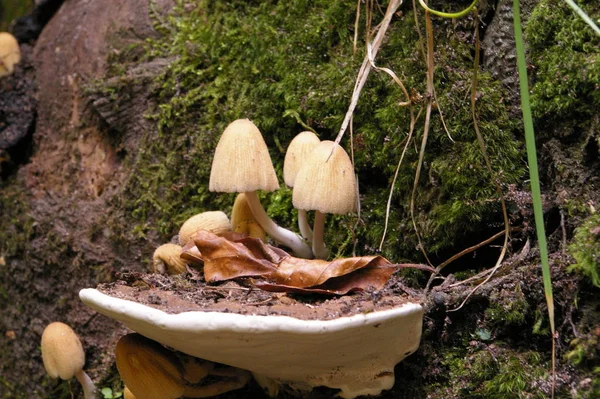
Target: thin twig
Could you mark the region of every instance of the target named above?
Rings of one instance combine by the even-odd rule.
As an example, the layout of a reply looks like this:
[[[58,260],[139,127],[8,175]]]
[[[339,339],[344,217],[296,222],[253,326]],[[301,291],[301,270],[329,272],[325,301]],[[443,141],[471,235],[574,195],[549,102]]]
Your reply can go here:
[[[349,107],[341,126],[340,130],[335,140],[335,144],[339,144],[349,124],[357,104],[361,92],[367,80],[371,67],[369,59],[369,55],[366,55],[359,71]],[[392,0],[389,4],[382,22],[373,41],[371,50],[373,58],[375,58],[394,14],[402,3],[402,0]]]
[[[353,44],[353,54],[356,54],[357,50],[358,33],[359,29],[360,9],[361,0],[357,0],[357,6],[355,22],[354,29],[355,29],[354,33]]]
[[[480,47],[477,8],[474,8],[475,38],[475,55],[473,80],[471,90],[471,111],[474,123],[474,127],[479,145],[485,161],[486,166],[495,185],[496,191],[500,198],[505,228],[505,236],[503,246],[501,252],[493,269],[486,279],[472,290],[463,301],[459,307],[448,311],[456,311],[460,309],[474,292],[481,286],[488,282],[500,266],[507,251],[510,234],[510,222],[508,218],[508,214],[501,187],[497,180],[489,157],[487,151],[483,137],[479,129],[476,105],[477,75],[479,67]]]
[[[428,11],[425,12],[427,43],[427,102],[424,126],[423,135],[419,156],[410,202],[410,211],[412,223],[417,237],[419,248],[429,264],[432,265],[425,250],[419,233],[414,214],[415,200],[416,193],[420,177],[429,131],[433,97],[434,55],[434,50],[433,31],[431,19]]]

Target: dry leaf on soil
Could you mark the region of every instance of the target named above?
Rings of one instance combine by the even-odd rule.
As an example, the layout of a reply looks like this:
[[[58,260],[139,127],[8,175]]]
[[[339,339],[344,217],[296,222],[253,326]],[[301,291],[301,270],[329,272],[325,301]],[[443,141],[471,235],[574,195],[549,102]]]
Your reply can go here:
[[[254,277],[259,279],[255,286],[270,291],[334,294],[341,295],[353,291],[370,289],[377,290],[382,288],[391,276],[400,267],[379,256],[368,256],[336,259],[330,262],[322,260],[310,260],[293,257],[281,249],[265,244],[261,240],[235,234],[221,236],[202,230],[194,236],[193,245],[189,244],[184,247],[182,257],[196,264],[202,259],[204,266],[204,275],[207,282],[214,282],[243,277]]]

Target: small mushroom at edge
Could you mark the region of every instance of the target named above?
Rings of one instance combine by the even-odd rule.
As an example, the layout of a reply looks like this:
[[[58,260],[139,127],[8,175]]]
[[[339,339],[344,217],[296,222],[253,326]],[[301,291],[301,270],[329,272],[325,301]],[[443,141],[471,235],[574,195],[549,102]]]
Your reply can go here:
[[[87,374],[83,370],[85,362],[85,354],[81,342],[74,331],[66,324],[59,322],[54,322],[46,326],[42,335],[41,342],[41,348],[43,364],[48,374],[53,378],[60,378],[64,380],[69,380],[74,376],[80,383],[83,389],[85,399],[95,399],[95,385]]]
[[[14,66],[21,61],[21,54],[19,45],[17,39],[11,34],[7,32],[0,32],[0,77],[6,76],[12,74],[14,71]]]

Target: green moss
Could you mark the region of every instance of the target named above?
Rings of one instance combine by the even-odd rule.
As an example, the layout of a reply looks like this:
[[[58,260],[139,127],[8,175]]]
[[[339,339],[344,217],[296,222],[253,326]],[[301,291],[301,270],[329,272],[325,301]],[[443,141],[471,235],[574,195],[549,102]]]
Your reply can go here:
[[[207,192],[210,165],[218,137],[230,121],[239,118],[250,118],[260,127],[280,177],[286,146],[305,123],[315,129],[322,139],[333,139],[337,133],[349,103],[356,75],[365,52],[351,53],[356,1],[313,1],[295,0],[290,2],[215,2],[181,3],[168,18],[155,18],[163,37],[149,42],[148,55],[173,59],[165,74],[157,79],[158,106],[152,116],[158,126],[158,134],[146,137],[135,157],[128,160],[134,169],[120,204],[134,233],[142,237],[155,230],[162,240],[169,239],[187,217],[201,211],[218,209],[229,212],[234,195]],[[471,232],[489,229],[481,220],[501,220],[499,203],[476,141],[469,110],[468,93],[472,70],[471,42],[460,39],[471,30],[438,20],[436,30],[437,94],[453,143],[442,129],[438,113],[434,112],[428,148],[417,196],[416,219],[427,250],[435,251],[453,246]],[[338,254],[371,253],[378,247],[383,231],[386,204],[394,171],[407,135],[410,119],[408,109],[397,106],[403,95],[386,75],[373,72],[362,93],[354,118],[354,156],[362,193],[360,221],[353,216],[330,217],[326,240]],[[523,174],[520,143],[511,136],[516,126],[502,105],[503,89],[486,74],[480,74],[478,104],[480,124],[495,169],[503,184],[518,182]],[[410,9],[406,8],[402,17],[394,18],[387,41],[378,55],[378,64],[395,70],[414,93],[425,95],[425,70]],[[395,258],[419,256],[415,248],[417,244],[408,209],[418,154],[414,142],[409,149],[395,186],[388,233],[382,255]],[[291,210],[291,190],[283,189],[260,197],[271,216],[282,225],[295,228],[296,216]],[[424,121],[421,115],[415,135],[419,142]],[[341,143],[350,150],[350,134]],[[110,68],[118,74],[119,66]]]
[[[600,43],[600,37],[561,0],[542,0],[535,8],[528,23],[526,31],[531,57],[534,61],[533,65],[534,81],[531,100],[534,117],[545,118],[547,123],[558,121],[569,115],[578,115],[582,121],[596,114],[600,104],[600,92],[598,88],[600,81],[600,54],[598,50]],[[600,17],[600,4],[594,0],[580,0],[575,2],[595,21]]]
[[[592,398],[600,397],[600,343],[599,339],[600,331],[597,327],[595,329],[579,336],[570,342],[569,349],[564,355],[564,359],[580,371],[585,372],[588,380],[592,383],[584,384],[578,389],[578,398]]]
[[[594,213],[585,220],[575,231],[574,237],[569,247],[570,254],[574,257],[575,261],[569,268],[570,271],[575,271],[582,274],[588,278],[595,286],[600,287],[600,255],[599,251],[600,245],[600,214]]]
[[[1,187],[2,195],[0,195],[0,214],[3,215],[0,219],[0,256],[7,257],[13,256],[23,250],[33,232],[34,221],[29,212],[29,199],[25,192],[16,185],[11,185],[6,187]]]
[[[541,364],[540,357],[537,352],[526,352],[521,354],[500,358],[497,372],[491,379],[484,382],[481,391],[484,398],[493,399],[510,398],[546,398],[547,396],[536,387],[534,383],[548,374],[548,368]]]
[[[542,399],[546,397],[539,387],[540,380],[547,380],[549,367],[547,363],[542,362],[538,353],[531,351],[517,352],[496,344],[483,347],[479,345],[468,351],[460,350],[449,351],[442,362],[450,384],[432,385],[433,393],[432,398],[437,398],[435,392],[440,392],[440,388],[445,387],[443,391],[443,397],[479,399],[530,398]]]
[[[525,324],[526,318],[529,310],[529,306],[520,287],[518,285],[510,292],[502,290],[490,296],[490,305],[485,312],[485,320],[491,327],[514,327]]]
[[[591,366],[592,369],[600,364],[600,344],[596,335],[592,334],[587,335],[573,340],[570,343],[569,351],[565,355],[565,359],[575,366]]]

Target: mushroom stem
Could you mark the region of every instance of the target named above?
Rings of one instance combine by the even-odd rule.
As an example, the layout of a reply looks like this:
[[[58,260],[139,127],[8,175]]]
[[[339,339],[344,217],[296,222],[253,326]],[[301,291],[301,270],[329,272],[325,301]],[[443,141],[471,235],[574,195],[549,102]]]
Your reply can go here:
[[[324,243],[324,232],[325,214],[317,210],[316,209],[314,219],[313,237],[312,246],[312,250],[314,254],[316,259],[325,259],[329,256],[330,252],[326,247]]]
[[[307,211],[302,209],[298,209],[298,224],[301,234],[307,241],[311,242],[313,239],[313,233],[308,221]]]
[[[281,244],[291,249],[296,256],[309,259],[313,257],[311,250],[305,242],[296,234],[288,230],[277,225],[267,214],[263,208],[255,191],[250,192],[245,192],[246,199],[255,219],[271,237]]]
[[[75,378],[79,381],[83,389],[84,397],[86,399],[97,399],[95,394],[96,388],[93,382],[86,372],[85,373],[82,369],[75,374]]]

